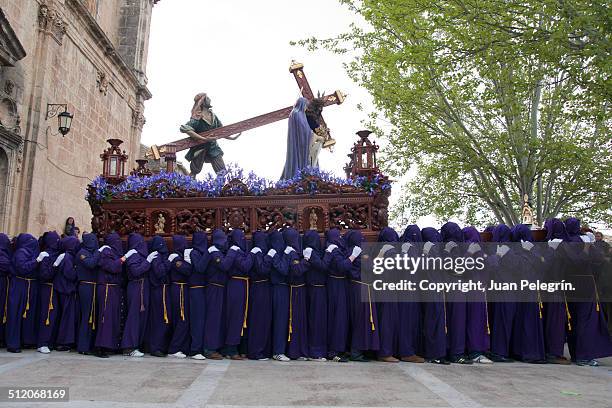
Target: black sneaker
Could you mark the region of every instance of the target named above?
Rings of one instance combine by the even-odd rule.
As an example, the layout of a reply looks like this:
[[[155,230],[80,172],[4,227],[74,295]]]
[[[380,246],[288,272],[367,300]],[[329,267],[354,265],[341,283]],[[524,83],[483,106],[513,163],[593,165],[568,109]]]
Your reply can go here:
[[[436,359],[431,359],[427,361],[430,363],[442,365],[450,365],[451,363],[447,360],[444,358],[440,358]]]
[[[488,356],[491,361],[499,363],[511,363],[515,361],[511,359],[494,353],[490,353],[489,356]]]
[[[151,356],[158,357],[166,357],[166,354],[160,351],[153,351],[155,352],[150,352]]]
[[[351,355],[350,360],[350,361],[357,362],[369,362],[370,360],[360,353],[360,354],[355,355]]]
[[[450,360],[451,363],[468,365],[472,365],[473,363],[473,361],[466,358],[467,357],[461,356],[454,356],[456,357],[452,357]]]

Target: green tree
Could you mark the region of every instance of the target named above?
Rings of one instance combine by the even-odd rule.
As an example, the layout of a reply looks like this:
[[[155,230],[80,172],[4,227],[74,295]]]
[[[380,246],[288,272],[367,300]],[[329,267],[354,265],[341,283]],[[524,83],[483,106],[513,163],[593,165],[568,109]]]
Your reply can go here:
[[[392,214],[402,222],[428,214],[444,218],[458,216],[474,224],[496,221],[512,224],[520,223],[522,197],[527,194],[540,226],[546,218],[563,215],[579,216],[588,221],[611,221],[612,145],[610,141],[611,51],[610,37],[611,15],[607,3],[598,1],[510,0],[338,0],[364,19],[366,24],[354,24],[347,33],[328,39],[310,38],[297,43],[312,50],[323,48],[352,56],[346,67],[349,76],[371,93],[377,113],[371,116],[371,126],[388,141],[381,159],[383,169],[395,179],[416,168],[416,176],[403,186],[403,195]],[[385,135],[376,125],[381,117],[392,125]]]

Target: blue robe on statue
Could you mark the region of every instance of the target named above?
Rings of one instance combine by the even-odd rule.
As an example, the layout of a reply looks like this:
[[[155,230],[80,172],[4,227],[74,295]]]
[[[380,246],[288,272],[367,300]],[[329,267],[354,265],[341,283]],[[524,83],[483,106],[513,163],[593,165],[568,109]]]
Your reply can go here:
[[[289,117],[287,145],[286,160],[283,172],[281,179],[290,179],[294,177],[298,171],[304,168],[308,165],[309,149],[312,136],[312,131],[307,119],[305,112],[308,102],[306,98],[300,97],[297,101]]]

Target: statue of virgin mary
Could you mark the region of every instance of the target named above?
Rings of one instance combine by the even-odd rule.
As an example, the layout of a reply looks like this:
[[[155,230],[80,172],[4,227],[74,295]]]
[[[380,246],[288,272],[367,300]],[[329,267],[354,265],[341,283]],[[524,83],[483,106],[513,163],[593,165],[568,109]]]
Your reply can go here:
[[[309,101],[305,97],[300,97],[295,104],[289,118],[287,144],[286,160],[281,179],[289,179],[295,176],[297,172],[310,164],[309,152],[311,143],[313,136],[313,132],[308,122],[305,111]]]
[[[287,156],[281,179],[284,180],[289,179],[295,176],[297,172],[305,167],[318,167],[319,163],[318,156],[324,139],[314,133],[306,115],[306,109],[308,106],[308,98],[300,97],[295,104],[289,116],[289,130],[287,134]]]

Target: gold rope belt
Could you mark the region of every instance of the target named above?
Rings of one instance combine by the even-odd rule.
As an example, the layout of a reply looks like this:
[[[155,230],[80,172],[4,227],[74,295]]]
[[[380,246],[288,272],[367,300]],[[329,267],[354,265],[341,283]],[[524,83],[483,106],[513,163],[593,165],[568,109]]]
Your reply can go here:
[[[169,323],[167,311],[166,300],[166,288],[167,284],[162,284],[162,295],[163,311],[163,315],[164,323],[167,324]]]
[[[572,331],[570,319],[571,321],[571,316],[568,305],[565,293],[564,291],[564,297],[565,309],[568,320],[567,324],[568,326],[568,331],[571,331],[571,329]]]
[[[45,325],[48,326],[50,325],[50,314],[53,309],[54,311],[53,301],[54,287],[53,283],[45,282],[41,282],[44,284],[50,286],[51,289],[50,296],[48,304],[48,312],[47,317],[45,321]]]
[[[140,308],[140,312],[144,312],[145,311],[144,300],[144,278],[136,280],[132,281],[134,282],[139,282],[141,283],[140,296],[141,304]]]
[[[244,333],[244,329],[247,328],[248,305],[249,303],[249,278],[247,277],[237,276],[233,276],[230,278],[244,281],[245,285],[246,296],[245,303],[245,309],[242,328],[241,329],[241,337],[242,337]]]
[[[538,302],[539,317],[541,321],[543,318],[543,312],[542,314],[543,307],[543,303],[541,299],[541,295],[539,289],[537,290]]]
[[[484,292],[485,310],[486,320],[487,334],[489,335],[491,334],[490,329],[489,317],[488,308],[488,304],[486,291]]]
[[[599,312],[600,312],[600,302],[599,297],[598,290],[595,278],[593,275],[576,275],[574,276],[581,277],[591,277],[592,281],[593,280],[595,296],[596,300],[596,311]]]
[[[103,324],[105,321],[105,314],[107,305],[108,291],[109,286],[118,286],[118,284],[108,283],[104,283],[105,287],[104,307],[103,311],[102,322]]]
[[[293,315],[293,308],[292,299],[293,289],[305,286],[306,285],[303,284],[299,285],[289,285],[290,287],[290,295],[289,316],[289,324],[288,337],[288,341],[291,341],[291,335],[293,331],[292,329]]]
[[[3,324],[7,322],[7,312],[8,308],[9,288],[9,277],[7,274],[6,279],[6,295],[4,307]]]
[[[338,279],[343,279],[347,278],[345,276],[341,276],[329,275],[331,278]]]
[[[216,286],[216,287],[225,288],[225,285],[220,284],[216,283],[214,283],[210,282],[209,285]]]
[[[268,279],[260,279],[262,280],[257,280],[251,282],[253,283],[262,283],[267,282],[270,280]]]
[[[184,311],[184,286],[188,283],[180,282],[173,282],[173,284],[179,285],[180,290],[179,295],[180,293],[180,310],[181,320],[183,321],[185,320]]]
[[[310,286],[315,287],[324,287],[322,288],[326,287],[326,285],[320,284],[310,284]]]
[[[361,281],[357,280],[351,280],[352,283],[355,283],[367,286],[368,294],[369,310],[371,326],[371,330],[375,332],[375,328],[373,316],[373,311],[371,297],[371,293],[370,289],[371,285]]]
[[[445,334],[448,334],[447,318],[446,301],[446,295],[444,292],[442,293],[443,297],[444,316],[444,322]]]
[[[94,286],[93,290],[93,294],[92,303],[90,310],[90,314],[88,322],[90,324],[92,324],[92,330],[95,330],[95,310],[96,302],[97,282],[86,281],[82,281],[79,283],[89,284]]]
[[[28,285],[27,291],[26,304],[25,310],[22,316],[23,319],[27,318],[27,313],[30,308],[30,296],[31,282],[37,280],[32,278],[27,278],[19,276],[15,276],[19,279],[27,281]]]
[[[192,289],[195,289],[206,288],[206,285],[197,285],[195,286],[191,286],[188,288]]]

